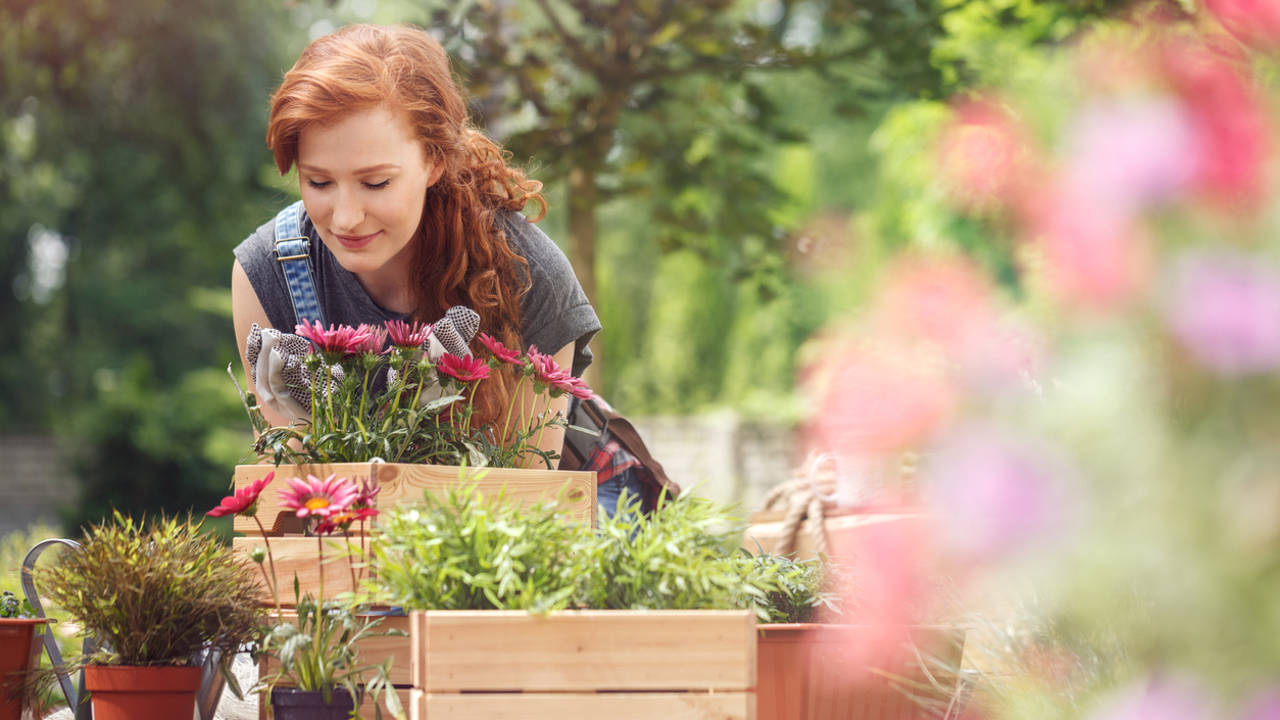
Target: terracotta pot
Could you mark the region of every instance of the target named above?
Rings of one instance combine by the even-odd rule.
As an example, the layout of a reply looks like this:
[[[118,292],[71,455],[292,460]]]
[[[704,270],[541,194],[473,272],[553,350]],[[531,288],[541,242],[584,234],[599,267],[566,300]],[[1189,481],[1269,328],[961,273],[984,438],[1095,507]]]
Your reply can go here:
[[[355,700],[345,688],[334,688],[329,703],[324,701],[323,694],[319,691],[303,691],[295,688],[277,687],[272,690],[271,701],[274,717],[278,720],[346,720],[355,706]]]
[[[37,633],[43,630],[46,619],[0,618],[0,720],[20,720],[24,704],[21,698],[11,695],[20,686],[21,678],[13,674],[38,666],[40,658],[41,646]]]
[[[963,633],[947,628],[914,627],[906,630],[898,639],[877,637],[875,629],[866,626],[810,624],[758,624],[757,720],[913,720],[940,717],[936,709],[929,709],[903,691],[902,681],[926,683],[911,645],[913,641],[923,657],[931,657],[950,667],[958,668],[963,648]],[[945,706],[953,689],[938,691],[934,700]],[[929,666],[938,679],[938,667]]]
[[[140,718],[151,720],[191,720],[195,711],[196,696],[202,682],[202,671],[200,667],[150,666],[99,666],[85,667],[85,686],[90,695],[94,720],[136,720]]]

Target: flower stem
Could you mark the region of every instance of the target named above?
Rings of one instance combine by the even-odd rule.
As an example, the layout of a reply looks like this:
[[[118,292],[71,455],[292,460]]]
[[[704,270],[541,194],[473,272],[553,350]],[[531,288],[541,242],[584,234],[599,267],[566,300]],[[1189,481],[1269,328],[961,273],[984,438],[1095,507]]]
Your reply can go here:
[[[267,560],[270,570],[270,577],[268,581],[269,588],[272,594],[276,609],[276,614],[277,622],[282,622],[282,612],[281,603],[279,598],[278,583],[274,561],[273,553],[271,549],[267,533],[259,518],[255,512],[253,517],[261,533],[267,553]],[[266,574],[264,569],[264,579]]]

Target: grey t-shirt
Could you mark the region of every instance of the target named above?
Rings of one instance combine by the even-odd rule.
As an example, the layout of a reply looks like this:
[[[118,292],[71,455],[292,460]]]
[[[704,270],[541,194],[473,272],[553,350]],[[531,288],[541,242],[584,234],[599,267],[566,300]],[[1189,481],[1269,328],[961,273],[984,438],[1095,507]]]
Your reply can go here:
[[[521,335],[526,347],[536,345],[541,352],[553,353],[572,342],[575,348],[572,372],[579,376],[593,359],[587,343],[602,327],[563,252],[535,225],[518,212],[508,211],[499,214],[511,249],[528,261],[531,287],[521,300]],[[405,314],[394,312],[380,306],[367,294],[354,275],[343,268],[322,242],[304,211],[302,215],[302,232],[310,238],[309,256],[317,293],[327,323],[355,325],[361,323],[379,324],[392,319],[406,319]],[[274,253],[274,217],[238,245],[234,251],[273,327],[291,331],[296,321],[282,268]]]

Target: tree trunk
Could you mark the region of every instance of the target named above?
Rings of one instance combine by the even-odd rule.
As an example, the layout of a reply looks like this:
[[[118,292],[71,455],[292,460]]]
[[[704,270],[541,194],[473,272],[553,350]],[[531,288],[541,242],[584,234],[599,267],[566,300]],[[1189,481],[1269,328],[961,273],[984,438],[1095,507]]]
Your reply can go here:
[[[568,209],[569,259],[590,302],[599,311],[595,257],[596,233],[596,167],[579,162],[570,169],[568,176]],[[592,346],[594,361],[585,374],[585,379],[592,389],[604,396],[604,389],[602,380],[604,359],[601,344],[595,341]]]

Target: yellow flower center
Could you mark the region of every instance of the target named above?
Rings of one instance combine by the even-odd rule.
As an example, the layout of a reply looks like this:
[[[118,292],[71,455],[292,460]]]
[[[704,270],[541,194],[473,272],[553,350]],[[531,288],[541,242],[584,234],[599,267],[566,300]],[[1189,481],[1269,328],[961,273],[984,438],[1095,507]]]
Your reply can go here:
[[[330,502],[328,498],[324,497],[312,497],[306,501],[305,506],[308,510],[316,510],[325,508],[330,506]]]

